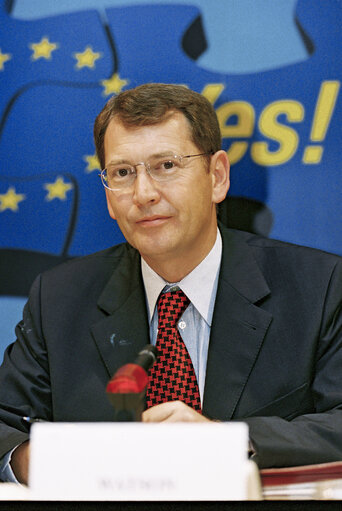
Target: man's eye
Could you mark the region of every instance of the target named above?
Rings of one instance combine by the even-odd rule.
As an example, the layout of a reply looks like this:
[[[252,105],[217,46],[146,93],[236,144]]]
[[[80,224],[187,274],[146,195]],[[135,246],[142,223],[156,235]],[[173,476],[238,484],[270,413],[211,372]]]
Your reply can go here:
[[[125,168],[119,168],[121,169],[117,169],[116,174],[120,177],[126,177],[129,173],[129,169]]]
[[[174,168],[175,167],[175,163],[173,161],[169,160],[170,161],[166,161],[161,164],[163,165],[161,165],[164,170],[169,170]]]
[[[132,169],[129,167],[115,167],[109,170],[109,179],[120,180],[129,177],[132,173]]]
[[[128,179],[132,174],[132,170],[129,166],[127,167],[109,167],[107,171],[107,180],[110,182],[120,181]]]

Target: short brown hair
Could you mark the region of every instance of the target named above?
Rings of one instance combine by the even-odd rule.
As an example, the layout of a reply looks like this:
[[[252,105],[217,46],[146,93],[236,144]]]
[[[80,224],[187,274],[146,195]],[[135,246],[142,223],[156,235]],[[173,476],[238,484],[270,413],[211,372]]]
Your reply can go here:
[[[191,138],[200,151],[206,153],[215,152],[221,149],[221,137],[219,125],[214,109],[208,100],[202,95],[184,86],[178,85],[155,83],[148,83],[123,92],[116,96],[111,97],[95,120],[94,131],[94,138],[96,151],[101,167],[104,168],[104,136],[109,123],[116,115],[125,126],[140,126],[157,124],[163,121],[169,112],[176,111],[182,112],[189,122]]]

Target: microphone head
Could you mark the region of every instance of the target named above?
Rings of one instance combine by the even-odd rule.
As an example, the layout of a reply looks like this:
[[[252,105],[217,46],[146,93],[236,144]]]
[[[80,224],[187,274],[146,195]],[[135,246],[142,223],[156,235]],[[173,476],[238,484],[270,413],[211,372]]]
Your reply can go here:
[[[134,363],[129,363],[124,365],[117,370],[107,385],[106,390],[107,395],[114,409],[116,421],[140,421],[145,405],[145,392],[148,382],[148,371],[155,361],[157,356],[158,352],[155,346],[149,344],[140,351]]]
[[[152,366],[156,359],[158,352],[155,346],[148,344],[139,352],[135,361],[124,365],[117,370],[107,385],[106,392],[109,393],[125,394],[140,393],[146,388],[148,381],[148,377],[147,373],[150,367]]]
[[[146,386],[148,381],[148,377],[146,371],[140,366],[134,363],[130,363],[132,364],[127,364],[118,369],[111,380],[107,383],[106,392],[108,393],[129,394],[142,392]]]

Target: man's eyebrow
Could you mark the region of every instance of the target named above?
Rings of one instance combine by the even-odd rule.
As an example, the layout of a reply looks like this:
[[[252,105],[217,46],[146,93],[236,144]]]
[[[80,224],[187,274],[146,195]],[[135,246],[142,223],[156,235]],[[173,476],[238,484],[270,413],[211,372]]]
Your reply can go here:
[[[130,164],[129,160],[123,159],[119,159],[117,160],[111,160],[107,165],[107,166],[110,165],[127,164]]]
[[[155,153],[149,156],[146,160],[147,161],[154,158],[158,158],[174,156],[174,155],[178,154],[177,152],[170,150],[162,152],[158,153]],[[124,164],[135,165],[129,159],[125,159],[121,158],[117,160],[112,160],[106,165],[117,165]],[[135,164],[137,163],[139,162],[135,162]]]
[[[156,153],[150,156],[149,159],[152,158],[157,158],[162,157],[173,156],[179,153],[174,151],[168,150],[168,151],[160,152],[161,153]]]

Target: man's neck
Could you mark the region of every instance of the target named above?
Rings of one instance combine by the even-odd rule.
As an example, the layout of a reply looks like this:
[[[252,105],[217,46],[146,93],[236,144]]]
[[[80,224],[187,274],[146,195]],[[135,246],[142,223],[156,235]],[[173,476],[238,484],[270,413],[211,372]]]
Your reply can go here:
[[[166,281],[172,283],[179,282],[196,268],[205,258],[209,253],[215,244],[217,233],[217,228],[211,237],[211,238],[205,250],[201,251],[196,250],[196,253],[191,254],[186,257],[181,253],[174,257],[162,258],[158,259],[157,257],[151,258],[142,256],[146,263],[161,277]]]
[[[184,265],[181,267],[182,262],[173,260],[171,263],[162,264],[164,263],[157,264],[159,263],[154,261],[145,260],[150,267],[161,277],[167,282],[172,283],[179,282],[195,268],[204,258],[204,257],[193,265]]]

